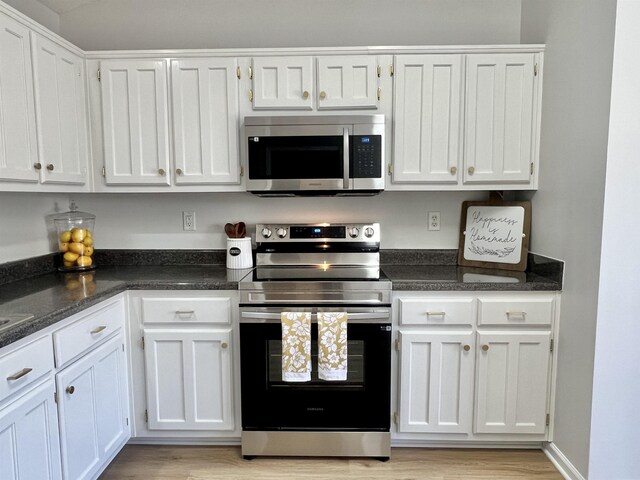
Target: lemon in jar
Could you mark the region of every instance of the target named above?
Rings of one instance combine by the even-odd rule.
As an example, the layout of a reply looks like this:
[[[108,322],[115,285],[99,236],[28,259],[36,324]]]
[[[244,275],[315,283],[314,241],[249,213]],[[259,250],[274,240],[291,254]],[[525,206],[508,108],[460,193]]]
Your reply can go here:
[[[70,251],[77,254],[82,256],[84,253],[85,249],[85,245],[82,243],[73,242],[69,244],[68,249]]]
[[[69,249],[69,243],[65,242],[60,242],[59,245],[59,251],[62,252],[67,252]]]
[[[82,243],[86,236],[86,230],[82,228],[73,228],[71,231],[71,238],[73,242],[78,243]]]
[[[94,251],[93,247],[89,246],[86,246],[84,250],[84,256],[92,257]]]
[[[92,261],[91,257],[85,256],[79,256],[76,261],[77,264],[82,267],[87,267],[91,265]]]
[[[75,262],[78,258],[80,255],[76,253],[68,251],[69,252],[65,252],[63,256],[64,261],[71,262]]]
[[[67,230],[62,232],[59,237],[61,243],[69,243],[71,239],[71,231]]]
[[[88,235],[89,231],[87,229],[87,234],[84,239],[83,242],[84,245],[88,247],[91,247],[93,244],[93,239],[91,235]]]

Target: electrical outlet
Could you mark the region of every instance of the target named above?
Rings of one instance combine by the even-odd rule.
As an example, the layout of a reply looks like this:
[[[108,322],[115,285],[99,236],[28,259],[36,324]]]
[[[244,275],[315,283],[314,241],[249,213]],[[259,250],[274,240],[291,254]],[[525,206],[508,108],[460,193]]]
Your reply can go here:
[[[195,231],[196,229],[196,219],[195,212],[193,211],[183,211],[183,230],[186,231]]]
[[[428,230],[431,231],[438,231],[440,230],[440,226],[441,220],[440,212],[428,212]]]

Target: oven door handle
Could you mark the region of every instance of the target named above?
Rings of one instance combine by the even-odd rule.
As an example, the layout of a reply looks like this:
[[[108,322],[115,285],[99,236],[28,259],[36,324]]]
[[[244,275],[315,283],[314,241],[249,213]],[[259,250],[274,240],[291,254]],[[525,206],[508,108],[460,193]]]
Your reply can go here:
[[[251,323],[266,322],[273,323],[281,321],[281,313],[257,312],[245,311],[241,313],[240,323]],[[359,321],[366,320],[370,323],[379,323],[390,322],[390,312],[384,312],[352,313],[347,312],[348,316],[348,321]],[[311,314],[312,321],[317,321],[317,316],[316,312]]]

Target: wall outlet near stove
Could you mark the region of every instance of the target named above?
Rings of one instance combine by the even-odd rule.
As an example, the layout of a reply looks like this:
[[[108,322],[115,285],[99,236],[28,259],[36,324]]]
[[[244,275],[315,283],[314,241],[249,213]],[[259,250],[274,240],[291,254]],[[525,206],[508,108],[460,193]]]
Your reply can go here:
[[[193,211],[183,211],[183,230],[186,231],[195,231],[196,229],[196,221],[195,212]]]
[[[440,212],[428,212],[428,230],[431,231],[438,231],[440,230],[440,226],[441,220]]]

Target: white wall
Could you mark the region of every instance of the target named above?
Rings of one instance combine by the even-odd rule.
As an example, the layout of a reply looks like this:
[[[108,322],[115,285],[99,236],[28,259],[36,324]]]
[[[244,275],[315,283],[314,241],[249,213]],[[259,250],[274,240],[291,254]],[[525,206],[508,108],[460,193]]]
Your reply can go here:
[[[520,1],[505,0],[231,0],[100,0],[61,15],[61,35],[85,50],[124,49],[210,48],[245,47],[393,45],[406,44],[486,44],[519,43],[520,25]]]
[[[558,348],[558,369],[554,443],[586,479],[588,469],[592,382],[604,189],[616,0],[569,0],[560,2],[553,0],[522,0],[522,43],[546,43],[542,115],[540,189],[532,197],[533,223],[531,247],[534,251],[565,260],[565,276]]]
[[[69,210],[68,197],[65,195],[22,193],[0,193],[0,263],[29,258],[48,253],[52,251],[53,225],[49,215]]]
[[[245,222],[250,232],[255,234],[255,223],[264,222],[380,222],[382,226],[382,248],[457,248],[461,205],[464,200],[486,198],[486,193],[410,193],[384,192],[374,197],[335,198],[331,197],[299,198],[260,198],[246,193],[194,194],[91,194],[73,195],[80,209],[97,215],[94,238],[97,248],[124,249],[129,248],[160,249],[222,249],[226,247],[225,223]],[[195,211],[197,231],[185,232],[182,228],[182,211]],[[440,211],[442,228],[439,232],[427,230],[427,211]]]
[[[60,33],[60,19],[58,14],[36,0],[1,0],[5,3],[11,6],[17,10],[55,33]]]
[[[602,244],[593,390],[591,441],[589,463],[589,476],[591,480],[640,479],[640,407],[640,363],[638,352],[640,341],[640,323],[637,316],[640,311],[640,296],[637,289],[640,284],[640,258],[634,244],[640,236],[640,228],[634,210],[640,202],[638,179],[640,175],[640,89],[640,65],[638,61],[638,48],[640,44],[640,3],[635,0],[618,0],[612,86]]]

